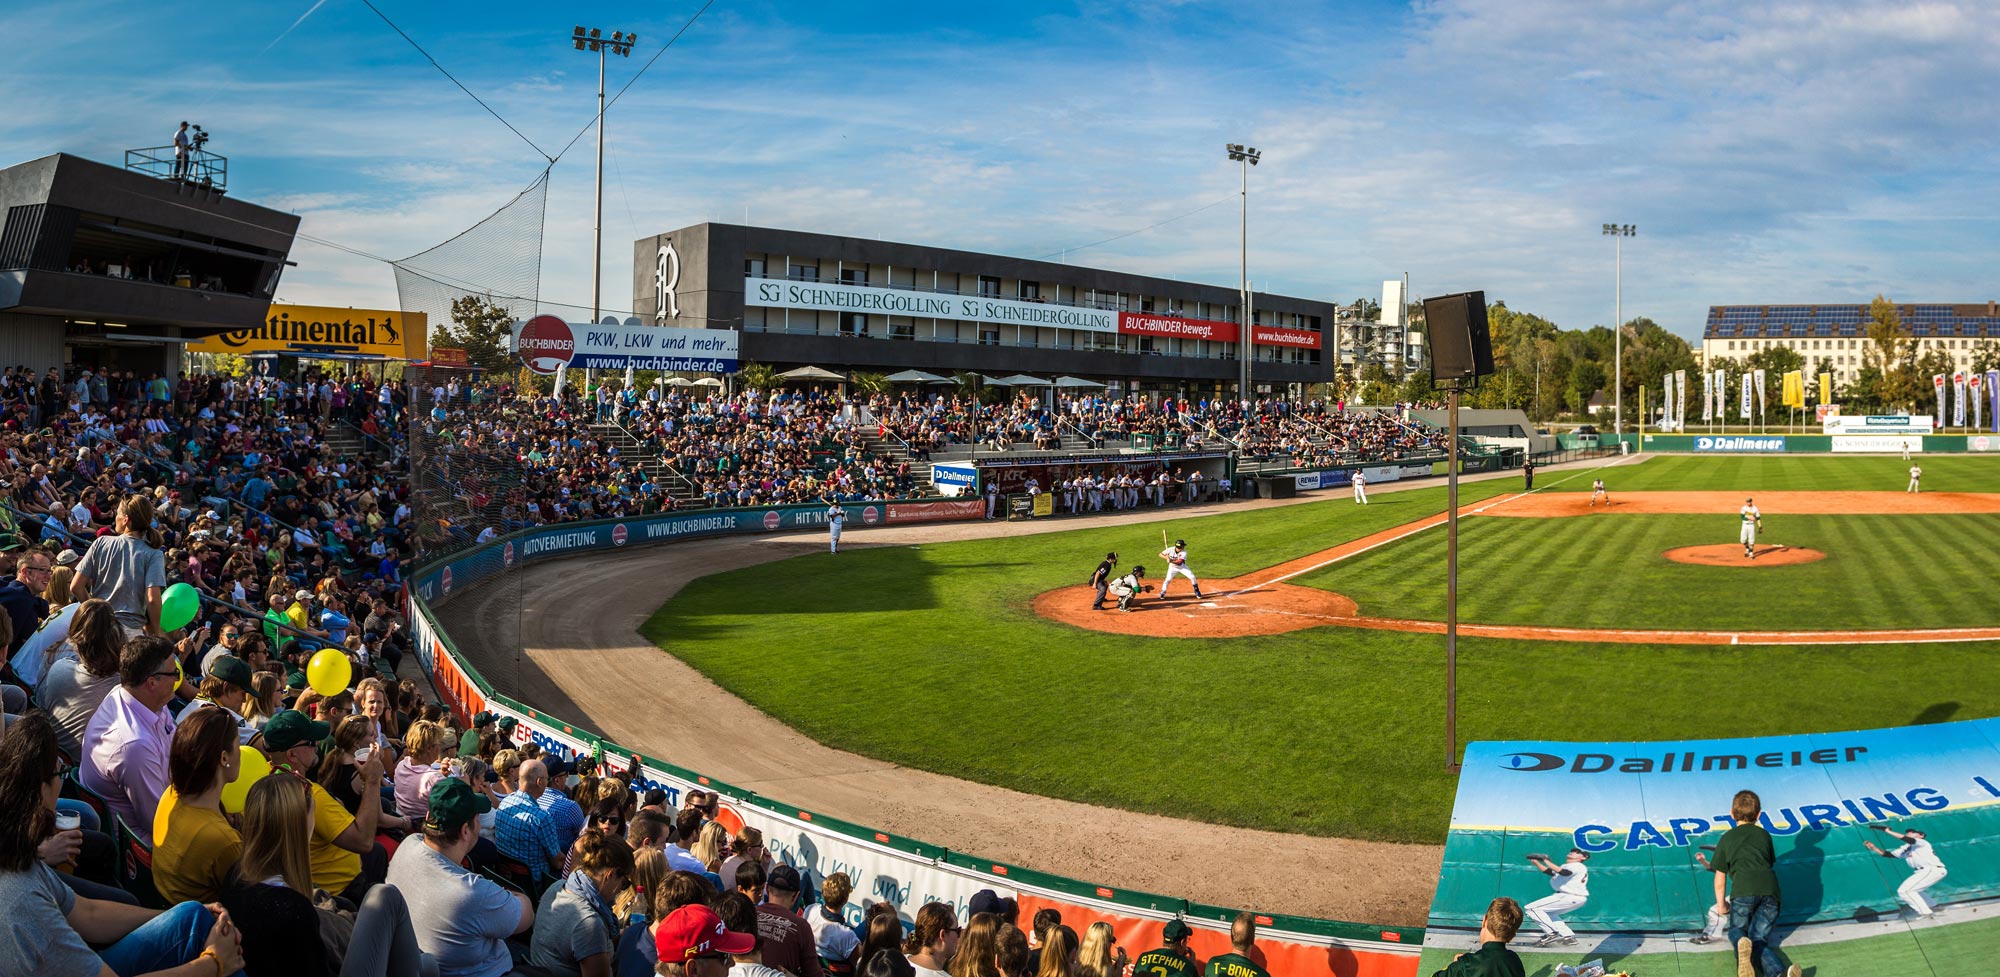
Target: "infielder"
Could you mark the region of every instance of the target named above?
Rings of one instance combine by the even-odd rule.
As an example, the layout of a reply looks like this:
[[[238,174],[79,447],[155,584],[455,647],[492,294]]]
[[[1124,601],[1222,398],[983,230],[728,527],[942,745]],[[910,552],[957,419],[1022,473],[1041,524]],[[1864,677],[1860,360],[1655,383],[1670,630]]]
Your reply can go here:
[[[1913,873],[1897,888],[1897,896],[1920,917],[1932,916],[1935,912],[1922,893],[1947,875],[1946,869],[1921,830],[1911,830],[1899,833],[1883,825],[1871,825],[1872,829],[1881,831],[1904,842],[1901,846],[1893,850],[1884,850],[1871,841],[1865,843],[1866,848],[1876,855],[1904,860]]]
[[[1912,465],[1909,470],[1909,481],[1906,489],[1906,493],[1911,494],[1917,494],[1920,490],[1919,484],[1922,472],[1921,467],[1916,465]]]
[[[1092,610],[1100,610],[1112,580],[1112,573],[1117,563],[1117,553],[1108,551],[1106,556],[1096,568],[1089,581],[1095,593]]]
[[[1197,599],[1204,599],[1197,577],[1186,564],[1186,545],[1184,540],[1175,540],[1173,545],[1163,550],[1160,555],[1167,561],[1168,569],[1161,585],[1160,599],[1164,600],[1175,576],[1185,577],[1192,586]]]
[[[1563,865],[1557,865],[1544,855],[1530,854],[1528,860],[1548,877],[1554,893],[1524,906],[1523,914],[1546,931],[1534,946],[1556,945],[1571,946],[1577,942],[1573,931],[1559,918],[1585,905],[1588,899],[1588,870],[1585,863],[1590,855],[1578,848],[1571,848]]]
[[[1910,450],[1910,442],[1906,439],[1901,442],[1901,460],[1906,461],[1911,461]]]
[[[826,512],[826,516],[829,532],[830,553],[837,553],[845,517],[844,507],[837,502],[830,504]]]
[[[1358,504],[1368,504],[1366,489],[1366,478],[1361,470],[1357,469],[1352,472],[1350,480],[1352,488],[1354,501]]]
[[[1135,609],[1131,605],[1136,598],[1148,588],[1139,583],[1145,576],[1145,568],[1141,564],[1125,575],[1112,581],[1108,592],[1117,599],[1118,610],[1129,612]]]
[[[1601,498],[1605,505],[1609,506],[1608,492],[1602,477],[1593,480],[1592,493],[1588,506],[1594,507]]]
[[[1746,497],[1746,501],[1739,511],[1740,521],[1739,539],[1744,547],[1746,559],[1754,559],[1755,555],[1754,547],[1757,534],[1761,527],[1761,514],[1752,499]]]

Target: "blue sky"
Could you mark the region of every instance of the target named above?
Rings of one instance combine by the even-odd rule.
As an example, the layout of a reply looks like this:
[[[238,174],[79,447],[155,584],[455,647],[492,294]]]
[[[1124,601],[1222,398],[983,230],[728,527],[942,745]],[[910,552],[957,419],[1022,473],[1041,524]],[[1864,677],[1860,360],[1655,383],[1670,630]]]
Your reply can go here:
[[[792,3],[722,0],[612,109],[606,170],[606,307],[627,307],[634,238],[710,219],[986,250],[1233,285],[1237,276],[1237,173],[1221,146],[1241,140],[1265,151],[1251,184],[1251,274],[1261,288],[1346,302],[1407,271],[1417,295],[1471,288],[1574,328],[1613,318],[1613,256],[1602,222],[1638,224],[1625,248],[1624,309],[1695,336],[1710,303],[2000,299],[1987,259],[2000,243],[2000,205],[1994,198],[2000,4],[1950,2],[1745,4],[1635,0],[1421,0],[1415,3]],[[202,122],[231,161],[232,194],[303,214],[306,233],[395,258],[447,239],[507,200],[541,170],[541,158],[449,83],[357,0],[212,1],[196,17],[168,4],[15,0],[0,8],[10,56],[0,63],[0,163],[61,151],[117,162],[125,148],[163,144],[181,117]],[[641,48],[609,69],[615,91],[699,5],[698,0],[570,4],[377,1],[414,38],[533,140],[553,153],[591,117],[595,61],[563,42],[574,23],[639,31]],[[566,304],[589,302],[591,136],[554,170],[541,295]],[[394,280],[385,265],[301,240],[280,293],[286,301],[363,306],[394,304]],[[1073,249],[1219,202],[1191,217],[1096,248]]]

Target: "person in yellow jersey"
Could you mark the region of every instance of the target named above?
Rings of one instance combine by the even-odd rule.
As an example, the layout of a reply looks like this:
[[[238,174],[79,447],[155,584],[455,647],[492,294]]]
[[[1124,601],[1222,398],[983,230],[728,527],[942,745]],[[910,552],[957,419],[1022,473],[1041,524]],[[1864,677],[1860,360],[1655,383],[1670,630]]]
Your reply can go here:
[[[1200,972],[1200,964],[1188,947],[1193,930],[1185,921],[1177,918],[1166,922],[1163,931],[1164,947],[1141,954],[1133,964],[1132,977],[1196,977]]]
[[[1270,977],[1269,972],[1256,961],[1255,941],[1257,929],[1254,914],[1242,911],[1233,921],[1230,932],[1232,952],[1216,956],[1209,961],[1204,972],[1205,977]]]

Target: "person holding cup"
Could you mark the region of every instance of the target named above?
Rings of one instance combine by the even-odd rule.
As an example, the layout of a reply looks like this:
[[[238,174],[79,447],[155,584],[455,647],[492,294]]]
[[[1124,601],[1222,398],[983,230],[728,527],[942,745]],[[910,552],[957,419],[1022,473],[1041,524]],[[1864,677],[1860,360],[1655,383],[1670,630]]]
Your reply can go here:
[[[226,708],[190,709],[181,719],[170,748],[170,785],[164,793],[154,823],[153,882],[162,896],[170,901],[215,902],[222,895],[230,868],[241,858],[242,838],[226,817],[221,805],[222,789],[237,778],[241,763],[236,721]]]

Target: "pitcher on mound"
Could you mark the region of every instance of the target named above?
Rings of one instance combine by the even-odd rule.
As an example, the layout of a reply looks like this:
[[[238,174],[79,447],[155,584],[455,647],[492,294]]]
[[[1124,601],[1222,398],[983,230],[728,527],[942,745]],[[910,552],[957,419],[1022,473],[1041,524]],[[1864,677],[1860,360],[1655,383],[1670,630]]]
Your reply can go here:
[[[1755,559],[1755,542],[1757,534],[1761,527],[1761,514],[1752,499],[1746,497],[1746,501],[1739,511],[1740,525],[1739,539],[1744,547],[1746,559]]]

